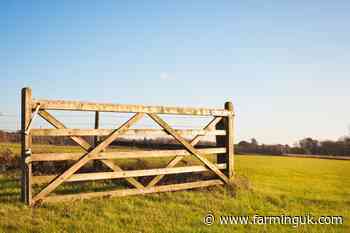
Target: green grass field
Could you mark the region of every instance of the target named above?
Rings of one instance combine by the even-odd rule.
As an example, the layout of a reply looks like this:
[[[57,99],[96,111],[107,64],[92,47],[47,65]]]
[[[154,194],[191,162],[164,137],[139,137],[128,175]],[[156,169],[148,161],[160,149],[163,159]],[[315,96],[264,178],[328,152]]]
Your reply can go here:
[[[325,232],[350,232],[350,161],[331,160],[307,158],[292,158],[273,156],[252,156],[236,156],[235,163],[237,175],[241,181],[245,176],[249,181],[249,185],[241,185],[235,196],[226,187],[211,187],[207,189],[184,191],[118,198],[108,198],[50,204],[46,204],[37,208],[30,208],[22,204],[19,200],[20,191],[17,172],[7,172],[0,175],[0,232],[131,232],[257,232],[313,232],[318,233]],[[245,216],[262,215],[303,215],[310,214],[315,217],[332,215],[344,217],[344,225],[301,225],[297,226],[272,224],[268,225],[220,225],[217,220],[213,225],[208,226],[203,223],[203,218],[210,210],[217,218],[221,215]],[[37,151],[80,151],[77,147],[42,146],[33,148]],[[15,144],[0,144],[0,151],[10,147],[14,154],[18,154],[20,147]]]

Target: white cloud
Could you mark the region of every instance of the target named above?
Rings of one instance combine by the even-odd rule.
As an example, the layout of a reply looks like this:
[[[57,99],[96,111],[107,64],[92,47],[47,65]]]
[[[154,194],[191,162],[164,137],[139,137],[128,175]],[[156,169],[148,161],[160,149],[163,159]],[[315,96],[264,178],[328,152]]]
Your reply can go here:
[[[166,72],[162,72],[161,74],[160,72],[160,79],[166,81],[174,80],[174,77],[170,75],[170,74]]]

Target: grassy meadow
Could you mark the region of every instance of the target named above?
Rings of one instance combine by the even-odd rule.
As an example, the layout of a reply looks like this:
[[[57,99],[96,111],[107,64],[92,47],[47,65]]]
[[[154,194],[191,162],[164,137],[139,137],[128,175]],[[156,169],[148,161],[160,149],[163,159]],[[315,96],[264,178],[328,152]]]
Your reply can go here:
[[[350,161],[304,158],[298,158],[271,156],[246,155],[235,157],[235,166],[237,174],[237,189],[234,196],[231,190],[225,187],[213,187],[202,189],[117,198],[99,198],[81,201],[45,204],[35,208],[30,208],[19,202],[20,191],[18,171],[9,171],[0,173],[0,232],[121,232],[149,233],[154,232],[164,233],[169,232],[294,232],[312,232],[316,233],[343,232],[350,232]],[[252,216],[256,214],[269,216],[278,215],[301,215],[310,214],[315,217],[332,215],[344,217],[344,225],[301,225],[297,226],[272,224],[268,225],[219,225],[218,220],[212,225],[208,226],[203,223],[203,218],[209,211],[213,213],[217,220],[219,215]],[[80,151],[79,147],[69,147],[42,145],[34,146],[34,152],[55,152]],[[9,148],[15,155],[19,155],[20,145],[16,144],[0,144],[0,152]],[[147,161],[146,165],[162,164],[167,161]],[[136,161],[129,160],[118,164],[125,166]],[[192,159],[184,163],[193,163]],[[69,185],[72,190],[76,186]]]

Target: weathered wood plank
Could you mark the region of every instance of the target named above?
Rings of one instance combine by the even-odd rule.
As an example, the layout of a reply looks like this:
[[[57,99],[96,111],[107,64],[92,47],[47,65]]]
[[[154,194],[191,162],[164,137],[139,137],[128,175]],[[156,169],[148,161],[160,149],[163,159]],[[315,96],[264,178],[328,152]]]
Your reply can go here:
[[[229,181],[227,177],[214,165],[208,160],[202,156],[198,150],[196,149],[188,142],[175,132],[165,121],[155,114],[148,114],[155,122],[163,128],[170,134],[180,143],[190,152],[196,157],[225,182],[229,184]]]
[[[44,129],[32,129],[31,131],[33,136],[104,136],[108,135],[113,132],[113,129],[69,129],[65,128],[57,129]],[[226,130],[208,130],[186,129],[176,129],[175,131],[182,136],[195,136],[199,135],[201,136],[226,135]],[[130,129],[123,135],[130,136],[164,136],[169,134],[165,130],[159,129]]]
[[[32,140],[31,133],[25,133],[26,130],[31,120],[31,116],[32,110],[31,106],[32,104],[32,90],[29,88],[23,88],[21,92],[21,150],[21,160],[22,158],[21,167],[22,172],[21,179],[21,200],[26,204],[30,205],[32,201],[32,165],[24,162],[26,159],[30,159],[31,153],[31,148]]]
[[[83,155],[77,162],[64,172],[60,175],[58,176],[51,182],[32,199],[34,203],[42,199],[55,189],[68,178],[78,170],[85,164],[90,160],[89,156],[100,152],[104,149],[111,143],[119,136],[129,129],[131,126],[142,118],[144,114],[140,113],[137,113],[125,123],[117,129],[111,134],[102,142],[96,147],[89,152]]]
[[[150,158],[157,158],[173,156],[175,155],[180,156],[190,156],[191,153],[184,149],[177,150],[174,149],[170,150],[161,150],[137,151],[139,150],[131,151],[122,151],[102,152],[95,155],[91,155],[90,159],[115,159]],[[32,154],[32,156],[25,161],[28,163],[32,162],[45,161],[53,161],[74,160],[78,160],[82,155],[82,153],[42,153],[38,154]],[[225,153],[227,148],[223,147],[221,148],[208,148],[196,149],[202,154],[210,154]]]
[[[65,182],[73,182],[88,181],[99,180],[114,179],[134,177],[150,176],[159,175],[177,174],[182,173],[189,173],[202,172],[209,171],[207,167],[199,165],[194,166],[179,167],[165,168],[161,168],[138,170],[133,170],[114,172],[103,172],[85,173],[81,173],[73,174],[72,176],[65,180]],[[49,176],[33,176],[33,184],[39,184],[51,182],[57,175],[51,175]],[[214,164],[220,169],[226,169],[226,164]]]
[[[227,133],[226,138],[227,160],[227,175],[230,181],[231,180],[232,181],[234,177],[234,115],[232,114],[225,117],[227,118],[226,123],[226,129]],[[226,102],[225,105],[225,109],[231,112],[233,112],[233,104],[230,102]]]
[[[211,129],[213,129],[218,122],[223,118],[221,117],[216,117],[208,123],[204,128],[204,130]],[[169,168],[176,166],[184,157],[182,156],[177,156],[169,162],[166,167]],[[148,183],[147,187],[150,187],[156,185],[164,176],[165,175],[160,175],[155,177]],[[190,143],[193,147],[194,146],[199,142],[202,137],[201,135],[198,135],[192,139]]]
[[[63,110],[88,111],[111,112],[139,112],[146,113],[167,114],[190,115],[215,116],[226,116],[231,113],[223,109],[196,108],[186,107],[177,107],[155,106],[132,105],[114,104],[98,103],[75,101],[51,100],[39,100],[33,99],[33,108],[38,103],[40,103],[42,109],[51,110]]]
[[[79,194],[61,195],[49,196],[44,199],[43,202],[49,202],[66,201],[84,199],[100,197],[120,197],[132,195],[148,194],[152,193],[163,192],[177,191],[189,189],[200,188],[211,186],[224,184],[220,179],[214,179],[216,180],[200,181],[192,182],[177,184],[165,185],[150,187],[139,189],[129,189],[110,191],[101,192],[83,193]]]

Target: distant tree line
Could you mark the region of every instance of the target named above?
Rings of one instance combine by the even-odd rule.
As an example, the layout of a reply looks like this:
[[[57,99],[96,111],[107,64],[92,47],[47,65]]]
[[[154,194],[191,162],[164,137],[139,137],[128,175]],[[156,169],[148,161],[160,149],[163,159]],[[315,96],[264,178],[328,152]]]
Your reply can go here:
[[[58,145],[74,145],[74,142],[67,137],[33,137],[33,143],[43,144]],[[21,136],[19,132],[8,132],[0,130],[0,142],[20,143],[21,141]],[[92,143],[94,141],[88,137],[85,138],[85,139]]]
[[[246,154],[250,153],[265,154],[281,155],[286,154],[300,154],[315,155],[338,156],[350,156],[350,137],[342,137],[335,141],[329,140],[319,141],[315,139],[309,137],[301,140],[293,146],[279,144],[273,145],[267,145],[263,144],[259,145],[256,139],[252,138],[250,142],[242,141],[237,144],[235,149],[237,153]]]
[[[350,156],[350,137],[342,137],[336,141],[328,140],[320,141],[310,138],[306,138],[302,140],[299,141],[299,146],[301,150],[300,153],[319,155],[329,155],[346,156]]]
[[[278,144],[273,145],[259,144],[256,139],[253,138],[249,141],[241,141],[235,145],[235,152],[239,154],[250,154],[254,153],[259,154],[270,154],[274,155],[293,154],[325,155],[330,156],[350,156],[350,137],[343,137],[335,141],[329,140],[319,141],[309,137],[301,140],[293,146]],[[159,148],[176,148],[181,147],[175,140],[169,137],[170,138],[143,138],[139,139],[121,138],[115,141],[112,145],[116,145],[140,147],[152,148],[156,147]],[[40,144],[65,145],[77,145],[72,140],[67,137],[33,137],[33,142]],[[20,143],[20,132],[8,132],[0,130],[0,142],[7,142]],[[203,141],[198,144],[199,147],[207,146],[215,146],[215,143],[211,141]],[[89,143],[93,144],[93,137],[84,137]]]

